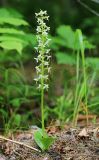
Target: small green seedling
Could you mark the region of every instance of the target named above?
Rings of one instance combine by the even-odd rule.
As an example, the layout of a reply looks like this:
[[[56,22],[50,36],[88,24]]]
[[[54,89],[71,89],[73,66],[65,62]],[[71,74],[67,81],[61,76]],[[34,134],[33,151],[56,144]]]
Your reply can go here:
[[[42,129],[39,129],[36,133],[35,131],[34,138],[35,140],[38,145],[42,150],[43,151],[48,149],[52,143],[53,143],[54,139],[53,137],[49,137],[46,132],[45,130],[44,119],[44,92],[46,89],[47,91],[49,87],[47,83],[48,79],[48,72],[49,74],[51,67],[50,69],[49,63],[51,56],[49,53],[50,51],[50,49],[48,48],[50,40],[48,37],[48,33],[50,29],[51,28],[46,25],[46,22],[49,18],[46,11],[42,11],[42,9],[40,12],[35,14],[36,16],[38,25],[36,30],[37,32],[37,36],[38,46],[36,47],[35,48],[38,54],[37,58],[35,58],[35,59],[38,64],[36,67],[37,76],[38,77],[34,79],[38,85],[38,89],[40,90],[41,94],[41,113],[42,125]]]

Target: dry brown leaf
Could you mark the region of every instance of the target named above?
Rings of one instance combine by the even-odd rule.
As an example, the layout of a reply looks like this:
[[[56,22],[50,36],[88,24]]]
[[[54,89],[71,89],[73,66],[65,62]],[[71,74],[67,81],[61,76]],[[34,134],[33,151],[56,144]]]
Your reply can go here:
[[[83,137],[88,137],[89,136],[87,132],[87,129],[85,128],[83,128],[78,135],[78,136]]]

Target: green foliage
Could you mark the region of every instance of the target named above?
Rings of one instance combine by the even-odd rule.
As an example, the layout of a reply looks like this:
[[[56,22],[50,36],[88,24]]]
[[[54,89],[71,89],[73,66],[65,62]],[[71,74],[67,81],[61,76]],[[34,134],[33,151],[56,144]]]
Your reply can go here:
[[[29,24],[24,20],[22,15],[18,12],[10,8],[9,9],[1,8],[0,11],[0,16],[1,14],[0,21],[0,97],[1,111],[0,109],[2,122],[1,126],[5,128],[5,132],[8,133],[10,129],[11,130],[22,127],[20,126],[24,124],[24,120],[27,120],[30,115],[31,114],[27,112],[27,117],[24,117],[24,110],[23,113],[23,117],[20,116],[20,112],[19,111],[22,104],[26,103],[28,104],[35,95],[39,98],[39,95],[35,89],[35,87],[30,84],[29,83],[26,76],[25,75],[24,65],[24,61],[26,61],[28,57],[26,51],[25,51],[28,47],[32,49],[36,42],[35,36],[28,32],[25,31],[29,29]],[[26,123],[25,126],[26,128]]]
[[[57,32],[58,36],[54,38],[52,38],[53,42],[52,40],[53,45],[52,43],[51,46],[56,52],[56,54],[55,54],[58,64],[64,64],[75,65],[76,63],[76,54],[74,54],[74,52],[81,49],[80,43],[79,42],[78,35],[77,31],[73,31],[71,27],[70,26],[62,25],[64,26],[60,26],[57,30]],[[83,39],[84,47],[86,49],[93,49],[96,47],[90,43],[84,35],[83,37],[84,41]],[[62,50],[64,51],[61,51]]]
[[[57,60],[58,64],[64,64],[75,65],[76,63],[76,61],[75,56],[74,56],[67,54],[66,54],[62,52],[57,52],[56,55]]]
[[[12,9],[1,8],[0,11],[0,16],[1,14],[0,20],[0,24],[9,24],[15,26],[25,25],[24,26],[26,25],[27,27],[28,23],[24,20],[23,21],[23,16],[16,11]]]
[[[56,46],[59,46],[57,47],[59,50],[59,47],[64,47],[68,49],[75,50],[76,50],[80,49],[79,42],[77,38],[76,39],[77,35],[76,31],[73,31],[71,27],[72,26],[70,26],[63,25],[61,26],[57,29],[57,34],[58,36],[54,38],[53,39],[54,46],[56,43]],[[86,49],[91,49],[95,47],[95,46],[90,43],[84,35],[84,45]],[[52,47],[54,47],[53,44]]]
[[[0,28],[0,34],[1,32],[0,41],[0,47],[1,47],[6,50],[15,50],[20,54],[22,54],[22,50],[27,46],[31,46],[31,44],[35,44],[35,39],[32,35],[27,33],[23,30],[24,31],[19,31],[21,30],[17,28],[22,25],[25,27],[25,26],[29,26],[29,25],[24,19],[23,21],[23,16],[17,12],[15,10],[15,14],[16,15],[12,14],[12,10],[14,14],[14,10],[8,9],[3,9],[5,8],[1,9],[0,10],[1,15],[4,15],[0,17],[0,26],[4,28]],[[33,41],[34,38],[34,43]]]
[[[34,133],[34,138],[39,147],[43,150],[42,151],[48,150],[50,146],[51,146],[55,139],[56,138],[50,137],[49,137],[47,133],[42,131],[42,129],[40,129]]]

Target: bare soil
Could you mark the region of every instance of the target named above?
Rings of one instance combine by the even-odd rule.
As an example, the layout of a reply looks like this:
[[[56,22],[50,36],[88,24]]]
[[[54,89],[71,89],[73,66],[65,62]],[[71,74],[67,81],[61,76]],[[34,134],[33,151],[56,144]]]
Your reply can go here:
[[[49,131],[49,134],[54,134],[52,135],[56,136],[56,140],[53,145],[52,145],[48,151],[42,153],[36,152],[28,148],[8,141],[0,140],[0,160],[99,160],[99,142],[96,141],[93,135],[94,133],[94,129],[93,127],[90,127],[86,128],[82,128],[84,129],[78,128],[75,129],[73,128],[64,129],[63,131],[58,130],[57,132],[53,129]],[[32,147],[38,148],[34,141],[33,136],[33,132],[35,131],[28,131],[24,132],[20,132],[8,138],[13,139],[19,142],[22,142],[29,145],[30,146],[34,146]]]

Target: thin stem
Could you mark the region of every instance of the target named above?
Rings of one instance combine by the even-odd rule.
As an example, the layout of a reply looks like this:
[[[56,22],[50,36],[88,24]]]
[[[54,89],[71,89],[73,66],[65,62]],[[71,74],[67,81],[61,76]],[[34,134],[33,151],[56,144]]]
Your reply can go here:
[[[82,56],[82,59],[83,67],[84,81],[84,91],[85,97],[85,101],[86,115],[87,125],[88,127],[88,109],[87,102],[88,104],[87,99],[87,81],[86,72],[85,61],[84,48],[83,46],[81,52]]]
[[[42,129],[44,135],[45,126],[44,123],[44,76],[43,78],[44,74],[44,48],[42,48],[42,60],[41,64],[42,62],[41,69],[42,76],[41,81],[41,113],[42,125]],[[42,40],[43,42],[43,39]]]
[[[77,115],[78,111],[77,99],[79,87],[79,49],[77,53],[77,57],[76,70],[76,88],[75,95],[74,108],[73,121],[73,126],[77,125],[76,124]]]
[[[42,90],[41,88],[41,111],[42,123],[42,130],[44,134],[45,125],[44,127],[44,89],[43,88],[44,84],[42,80],[41,86]]]

